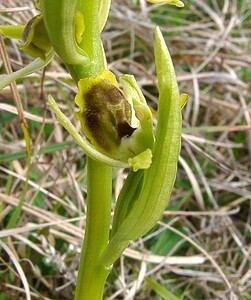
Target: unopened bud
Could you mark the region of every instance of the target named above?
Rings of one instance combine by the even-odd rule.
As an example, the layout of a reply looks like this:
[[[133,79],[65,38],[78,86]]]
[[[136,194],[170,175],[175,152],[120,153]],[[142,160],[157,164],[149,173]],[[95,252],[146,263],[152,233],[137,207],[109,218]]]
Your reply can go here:
[[[52,46],[49,38],[43,21],[43,17],[40,15],[36,15],[38,16],[33,17],[26,25],[23,32],[23,37],[24,43],[20,48],[28,53],[34,57],[39,57],[45,60],[46,56],[52,48]]]

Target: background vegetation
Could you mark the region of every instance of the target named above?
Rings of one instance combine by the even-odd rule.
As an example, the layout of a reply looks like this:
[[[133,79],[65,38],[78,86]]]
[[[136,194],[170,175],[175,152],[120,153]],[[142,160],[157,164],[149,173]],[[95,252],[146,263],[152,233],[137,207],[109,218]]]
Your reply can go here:
[[[160,223],[142,239],[132,242],[122,257],[116,264],[108,280],[105,293],[107,299],[135,299],[139,300],[156,299],[227,299],[251,300],[251,270],[250,266],[251,240],[251,75],[251,0],[187,0],[183,9],[162,5],[151,5],[142,0],[113,0],[109,21],[103,35],[109,67],[117,76],[125,73],[134,74],[147,99],[156,118],[157,94],[153,47],[153,30],[156,23],[161,27],[172,55],[181,91],[189,95],[189,100],[183,111],[183,141],[176,184],[172,197]],[[25,284],[29,284],[31,299],[72,299],[80,250],[85,224],[86,172],[84,155],[58,123],[46,102],[49,92],[57,99],[60,107],[76,126],[80,127],[74,116],[75,108],[73,104],[76,88],[58,56],[45,70],[28,76],[17,82],[15,96],[9,87],[0,92],[0,300],[27,299]],[[32,141],[32,169],[20,220],[14,229],[6,229],[7,224],[24,191],[27,165],[24,140],[14,101],[18,94],[22,102]],[[27,0],[10,0],[0,2],[0,24],[24,24],[37,13],[33,3]],[[5,39],[2,47],[13,70],[18,70],[33,60],[19,49],[20,42]],[[114,170],[114,196],[118,193],[128,170]],[[3,75],[6,71],[0,59],[0,70]]]

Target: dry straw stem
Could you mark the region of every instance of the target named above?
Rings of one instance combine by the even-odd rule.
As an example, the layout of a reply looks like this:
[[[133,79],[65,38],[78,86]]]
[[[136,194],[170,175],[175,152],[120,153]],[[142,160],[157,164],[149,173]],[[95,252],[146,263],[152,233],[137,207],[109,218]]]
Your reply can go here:
[[[250,251],[250,188],[251,150],[250,125],[251,63],[250,44],[251,36],[250,1],[225,0],[221,1],[211,1],[199,0],[187,1],[184,9],[147,4],[142,0],[138,7],[133,1],[117,0],[112,2],[111,16],[102,35],[105,46],[109,66],[117,76],[125,73],[134,74],[156,116],[157,101],[156,78],[153,56],[153,32],[156,22],[160,25],[173,58],[181,92],[189,94],[189,100],[183,111],[183,145],[176,184],[170,204],[165,213],[164,223],[172,221],[170,227],[180,230],[199,245],[203,245],[204,253],[182,238],[174,245],[172,251],[167,247],[179,233],[171,235],[171,239],[165,240],[166,228],[160,225],[143,239],[131,244],[124,257],[116,265],[115,272],[107,287],[107,297],[115,299],[128,297],[137,291],[135,298],[150,297],[151,292],[142,281],[142,276],[151,276],[168,289],[186,299],[203,299],[231,300],[229,292],[230,285],[241,300],[251,294]],[[24,215],[17,227],[10,231],[4,230],[10,208],[17,205],[24,181],[25,160],[21,158],[15,161],[1,164],[0,177],[0,230],[3,237],[11,237],[14,250],[28,260],[32,259],[29,251],[34,251],[34,244],[47,254],[45,261],[56,259],[48,249],[52,249],[61,262],[51,267],[55,275],[53,279],[45,274],[40,276],[49,283],[48,288],[36,279],[37,285],[32,286],[31,298],[37,299],[72,298],[72,279],[75,275],[78,253],[85,221],[85,159],[81,150],[73,142],[70,148],[48,154],[40,153],[33,157],[33,176],[30,181],[26,203],[23,208]],[[17,89],[22,101],[24,116],[28,120],[30,133],[34,142],[41,126],[45,125],[43,136],[38,142],[39,147],[70,140],[63,128],[52,129],[51,125],[57,122],[47,107],[45,120],[42,118],[40,81],[41,73],[35,73],[17,82]],[[11,154],[24,149],[24,142],[21,134],[15,106],[9,87],[0,92],[0,153]],[[74,85],[57,56],[45,72],[44,91],[57,99],[59,107],[75,125],[73,102],[75,94]],[[25,24],[36,12],[31,0],[15,0],[0,2],[0,24]],[[33,60],[18,49],[20,42],[4,40],[13,71],[29,64]],[[18,297],[24,297],[25,291],[21,282],[14,287],[7,276],[0,276],[1,288]],[[196,265],[169,265],[177,257],[184,262],[195,259]],[[212,257],[226,277],[221,275],[207,257]],[[35,267],[44,272],[48,268],[48,264],[39,265],[34,261]],[[151,245],[162,242],[162,254]],[[118,181],[122,181],[127,174],[120,169]],[[36,278],[29,268],[25,275],[32,279]],[[115,273],[123,284],[114,285]],[[10,262],[10,256],[3,251],[5,262]],[[18,245],[27,243],[25,252]],[[32,252],[38,257],[44,257],[39,252]],[[114,186],[118,174],[114,171]],[[67,267],[60,273],[63,263]],[[57,295],[50,285],[58,289]],[[34,235],[41,239],[34,242]],[[223,278],[231,285],[223,284]],[[135,279],[140,279],[137,287]],[[20,236],[27,239],[21,241]]]
[[[34,224],[30,223],[22,227],[18,227],[14,229],[4,230],[0,231],[0,238],[18,235],[22,233],[26,233],[42,229],[48,227],[54,227],[58,228],[61,232],[51,229],[57,236],[59,236],[76,245],[78,245],[78,240],[82,235],[81,230],[77,227],[69,223],[73,222],[78,221],[85,218],[84,216],[75,218],[68,219],[64,219],[54,214],[50,213],[38,208],[35,208],[25,203],[23,209],[27,214],[31,214],[38,217],[48,223],[38,224]],[[157,264],[162,263],[169,265],[194,265],[201,264],[205,262],[205,258],[202,256],[180,257],[181,256],[166,257],[157,255],[153,255],[145,254],[135,250],[128,248],[123,254],[127,256],[135,259],[140,261],[142,260],[151,263]],[[18,205],[18,200],[13,197],[8,196],[0,194],[1,201],[14,206]],[[63,231],[68,234],[63,234],[62,230]]]
[[[9,257],[12,261],[19,275],[21,280],[24,287],[25,292],[26,300],[31,300],[30,290],[28,282],[24,272],[15,255],[11,250],[4,242],[0,240],[0,247],[7,253]]]

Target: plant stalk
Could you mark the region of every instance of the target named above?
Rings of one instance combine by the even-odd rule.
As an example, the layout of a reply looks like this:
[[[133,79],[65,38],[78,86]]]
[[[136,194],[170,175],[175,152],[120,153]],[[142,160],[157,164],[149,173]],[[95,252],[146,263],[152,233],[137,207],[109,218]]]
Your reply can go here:
[[[105,282],[110,271],[110,268],[106,268],[98,263],[98,261],[106,247],[108,243],[110,227],[111,204],[112,188],[112,169],[111,167],[88,158],[88,174],[87,178],[88,182],[87,189],[87,215],[84,241],[79,265],[77,285],[76,289],[75,300],[101,300],[103,297],[103,293]]]
[[[111,208],[112,190],[112,167],[111,167],[87,157],[87,178],[88,182],[87,189],[87,210],[85,234],[81,254],[79,266],[75,300],[99,300],[103,299],[103,293],[106,280],[112,268],[105,268],[104,265],[99,264],[99,260],[107,246],[109,240]],[[73,66],[72,71],[76,74],[76,78],[95,77],[102,73],[106,66],[99,29],[98,9],[100,4],[99,0],[77,1],[77,10],[83,13],[85,24],[85,29],[80,47],[87,53],[91,61],[91,65],[82,66],[80,65]]]

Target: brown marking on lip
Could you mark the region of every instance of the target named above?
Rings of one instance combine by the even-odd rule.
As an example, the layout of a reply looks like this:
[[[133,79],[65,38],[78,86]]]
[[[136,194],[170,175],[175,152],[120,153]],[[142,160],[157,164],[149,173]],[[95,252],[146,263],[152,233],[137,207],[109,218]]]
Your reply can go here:
[[[107,80],[104,80],[96,84],[85,94],[85,110],[83,111],[85,123],[90,133],[89,139],[93,140],[106,151],[110,151],[113,145],[119,145],[123,137],[130,137],[135,130],[135,128],[130,127],[131,113],[131,107],[121,91]]]

